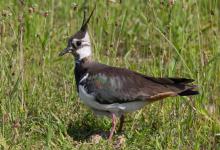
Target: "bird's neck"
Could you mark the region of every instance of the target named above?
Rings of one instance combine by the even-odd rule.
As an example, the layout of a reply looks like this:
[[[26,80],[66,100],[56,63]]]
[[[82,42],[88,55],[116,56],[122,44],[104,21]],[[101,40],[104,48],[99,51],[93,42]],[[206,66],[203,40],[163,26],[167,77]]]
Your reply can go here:
[[[79,82],[88,71],[88,65],[93,62],[92,57],[90,56],[88,57],[86,57],[82,59],[76,59],[75,64],[74,75],[75,73],[75,79],[77,87],[77,92],[78,90],[78,88]]]
[[[75,65],[79,67],[80,65],[81,67],[88,63],[94,62],[93,61],[92,57],[90,54],[89,56],[81,58],[80,57],[76,58],[75,59]]]

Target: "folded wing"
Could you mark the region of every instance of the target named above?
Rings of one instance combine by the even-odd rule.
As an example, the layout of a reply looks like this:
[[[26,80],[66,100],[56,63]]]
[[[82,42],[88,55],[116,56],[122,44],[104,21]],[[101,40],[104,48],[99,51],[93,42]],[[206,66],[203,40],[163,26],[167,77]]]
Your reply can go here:
[[[162,99],[166,97],[179,95],[181,96],[194,95],[199,93],[195,90],[196,86],[189,83],[194,81],[190,79],[180,78],[157,78],[145,76],[135,72],[125,69],[113,67],[104,67],[96,70],[94,72],[90,71],[88,76],[87,81],[85,86],[89,93],[94,95],[96,98],[96,100],[103,104],[119,103],[123,103],[135,101],[153,101]]]

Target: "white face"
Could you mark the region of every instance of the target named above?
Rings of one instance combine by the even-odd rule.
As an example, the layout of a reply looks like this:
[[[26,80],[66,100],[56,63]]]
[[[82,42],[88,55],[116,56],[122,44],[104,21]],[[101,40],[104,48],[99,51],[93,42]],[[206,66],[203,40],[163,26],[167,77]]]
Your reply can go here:
[[[87,31],[88,27],[88,25],[90,18],[91,18],[96,7],[95,6],[88,18],[86,20],[86,12],[84,9],[84,16],[83,23],[79,31],[77,32],[72,36],[71,36],[69,40],[68,39],[67,47],[59,53],[59,56],[62,56],[66,54],[67,53],[72,53],[75,57],[78,61],[78,59],[80,60],[86,57],[88,57],[92,54],[91,49],[91,45],[89,35]]]
[[[90,40],[88,32],[86,32],[85,37],[81,39],[76,39],[76,38],[72,40],[72,44],[77,48],[76,52],[78,55],[80,60],[84,58],[89,57],[92,53]]]

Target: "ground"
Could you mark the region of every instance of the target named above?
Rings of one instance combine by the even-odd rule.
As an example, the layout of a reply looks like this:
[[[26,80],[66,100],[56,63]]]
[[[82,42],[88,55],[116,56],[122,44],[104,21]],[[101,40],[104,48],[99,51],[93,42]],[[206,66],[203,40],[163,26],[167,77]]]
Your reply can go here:
[[[124,133],[117,133],[111,143],[103,136],[110,130],[111,122],[108,118],[96,118],[88,108],[79,100],[76,90],[73,72],[74,66],[73,56],[69,55],[58,57],[59,52],[65,48],[67,39],[78,30],[82,22],[83,14],[83,0],[66,0],[60,1],[50,0],[44,1],[2,0],[0,4],[0,104],[0,130],[0,148],[10,149],[135,149],[218,149],[220,145],[220,92],[220,41],[220,4],[218,0],[211,0],[165,1],[159,0],[153,1],[141,0],[137,1],[129,0],[124,1],[114,0],[97,1],[91,0],[86,4],[90,13],[96,2],[96,9],[89,25],[89,32],[93,46],[93,55],[96,60],[109,65],[123,67],[148,75],[160,77],[180,77],[193,78],[199,87],[200,95],[188,98],[184,97],[170,98],[145,106],[142,110],[127,114]]]

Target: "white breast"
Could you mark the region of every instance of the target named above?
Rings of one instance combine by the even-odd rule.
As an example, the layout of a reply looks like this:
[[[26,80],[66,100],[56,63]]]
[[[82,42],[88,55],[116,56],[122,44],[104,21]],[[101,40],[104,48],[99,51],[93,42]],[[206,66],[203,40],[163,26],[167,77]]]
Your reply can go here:
[[[107,104],[101,104],[95,100],[95,99],[94,95],[90,94],[87,93],[85,89],[82,85],[79,85],[79,96],[82,101],[89,107],[96,110],[97,111],[113,112],[117,115],[120,115],[126,112],[132,112],[141,108],[145,105],[149,103],[150,102],[144,101],[129,102],[120,104],[119,103]]]

